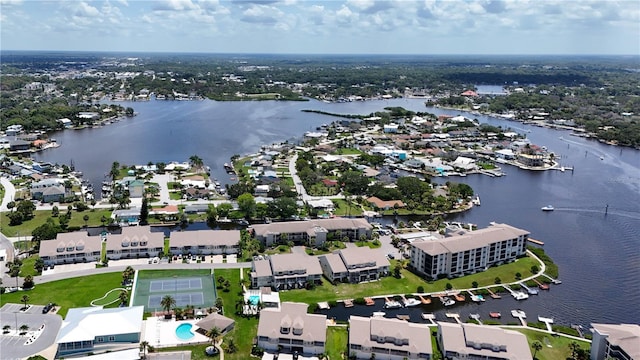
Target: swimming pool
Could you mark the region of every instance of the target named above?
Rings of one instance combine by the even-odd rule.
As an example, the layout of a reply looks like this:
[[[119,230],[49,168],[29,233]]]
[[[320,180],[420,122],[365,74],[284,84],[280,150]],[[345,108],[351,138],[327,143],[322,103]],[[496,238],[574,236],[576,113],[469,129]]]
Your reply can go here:
[[[260,296],[256,295],[251,295],[250,297],[249,295],[249,300],[252,305],[256,305],[258,304],[260,300]]]
[[[175,333],[178,338],[182,340],[189,340],[193,338],[195,333],[191,332],[192,324],[187,323],[183,323],[176,327]]]

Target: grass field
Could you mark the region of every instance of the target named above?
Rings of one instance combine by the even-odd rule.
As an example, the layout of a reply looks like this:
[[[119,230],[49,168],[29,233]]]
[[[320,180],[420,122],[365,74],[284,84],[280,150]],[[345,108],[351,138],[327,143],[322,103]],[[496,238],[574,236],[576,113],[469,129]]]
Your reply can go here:
[[[416,293],[418,286],[422,286],[425,292],[437,292],[444,291],[448,282],[456,289],[471,288],[474,281],[478,282],[479,286],[493,285],[496,277],[500,277],[503,283],[515,281],[515,273],[520,272],[524,277],[530,274],[531,266],[538,263],[534,258],[526,257],[506,265],[491,268],[487,271],[455,279],[445,279],[428,282],[406,269],[401,270],[402,277],[398,279],[392,276],[385,277],[375,282],[360,284],[341,284],[333,285],[324,279],[322,285],[316,287],[313,291],[299,290],[291,290],[281,293],[281,301],[297,301],[312,304],[323,301],[339,300],[380,295],[403,294]],[[391,260],[391,270],[397,261]]]
[[[51,210],[40,210],[34,212],[34,218],[26,221],[19,225],[13,226],[9,226],[9,220],[6,213],[3,213],[0,222],[0,232],[9,237],[24,236],[30,235],[34,229],[44,224],[47,219],[51,217]],[[101,219],[103,216],[109,219],[112,211],[108,209],[95,209],[95,211],[87,210],[80,212],[74,210],[71,212],[72,216],[67,227],[81,227],[85,226],[84,215],[88,215],[89,219],[86,224],[89,226],[98,226],[102,225]],[[62,206],[59,211],[61,215],[66,213],[67,211],[66,207]],[[58,218],[54,218],[54,223],[58,224]]]
[[[339,326],[331,326],[327,328],[327,334],[326,345],[325,350],[330,359],[341,359],[343,354],[348,354],[348,331],[347,327]]]
[[[118,272],[81,277],[72,278],[41,284],[37,284],[33,290],[16,292],[7,294],[3,294],[0,298],[0,305],[7,303],[19,303],[22,295],[29,295],[29,304],[45,305],[50,302],[55,303],[61,307],[58,313],[64,317],[69,308],[80,307],[89,307],[91,301],[101,297],[110,290],[119,287],[122,279],[122,274]],[[106,307],[117,307],[117,303]]]
[[[571,351],[569,347],[570,343],[575,342],[579,344],[582,349],[589,350],[590,348],[590,343],[583,341],[578,341],[561,336],[550,336],[549,334],[540,332],[534,330],[520,329],[514,329],[524,334],[527,338],[531,350],[532,349],[531,345],[535,340],[539,341],[543,344],[543,348],[536,355],[537,360],[554,360],[571,358]],[[547,341],[550,346],[547,346]]]

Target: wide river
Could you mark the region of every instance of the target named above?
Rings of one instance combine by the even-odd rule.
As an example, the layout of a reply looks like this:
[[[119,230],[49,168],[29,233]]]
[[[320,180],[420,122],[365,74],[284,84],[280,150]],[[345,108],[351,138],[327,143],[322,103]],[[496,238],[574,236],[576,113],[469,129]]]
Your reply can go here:
[[[547,147],[561,157],[560,163],[576,170],[532,172],[505,165],[503,169],[508,175],[497,179],[479,175],[448,179],[468,183],[480,196],[482,205],[466,213],[454,216],[454,220],[474,223],[483,228],[493,221],[506,223],[531,231],[531,237],[545,242],[544,248],[559,266],[561,285],[552,286],[551,290],[517,303],[510,296],[497,300],[489,299],[481,305],[467,304],[452,309],[465,316],[470,312],[477,312],[486,319],[489,311],[501,310],[505,322],[514,320],[507,314],[510,309],[520,308],[527,311],[529,321],[535,321],[537,315],[551,317],[559,324],[580,324],[586,327],[592,322],[623,323],[640,323],[640,151],[606,145],[595,141],[569,136],[569,132],[536,127],[489,117],[436,108],[426,108],[422,99],[396,99],[388,100],[342,103],[265,101],[261,102],[161,101],[119,103],[134,108],[139,115],[101,128],[63,131],[52,135],[63,146],[34,155],[36,160],[68,164],[72,162],[97,189],[114,161],[128,165],[152,162],[188,161],[189,156],[199,155],[212,170],[212,175],[224,183],[230,181],[222,166],[232,155],[256,152],[263,145],[296,138],[324,123],[329,123],[336,118],[300,111],[310,109],[346,114],[369,114],[389,106],[401,106],[414,111],[427,111],[437,114],[462,115],[525,134],[533,143]],[[442,308],[390,310],[411,315],[411,321],[420,321],[419,314],[423,311],[436,312],[438,318],[444,318]],[[349,314],[339,306],[329,314],[343,319]],[[372,308],[356,307],[349,311],[370,315]],[[553,212],[541,212],[540,207],[551,204],[557,209]]]

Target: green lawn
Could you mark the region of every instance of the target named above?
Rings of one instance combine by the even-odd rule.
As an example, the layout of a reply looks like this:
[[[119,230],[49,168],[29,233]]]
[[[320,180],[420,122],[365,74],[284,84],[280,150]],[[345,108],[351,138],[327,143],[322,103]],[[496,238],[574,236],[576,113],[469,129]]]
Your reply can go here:
[[[90,302],[103,296],[110,290],[119,287],[122,279],[122,275],[119,271],[112,273],[100,274],[89,276],[72,278],[41,284],[36,283],[34,290],[16,292],[7,294],[3,294],[0,298],[0,305],[7,303],[20,303],[21,296],[27,294],[30,299],[29,303],[34,304],[45,305],[51,301],[62,307],[58,313],[64,317],[69,308],[78,307],[86,307],[90,306]],[[119,304],[114,304],[109,307],[115,307]]]
[[[325,351],[330,359],[341,359],[343,354],[348,354],[348,331],[347,327],[341,326],[331,326],[327,328],[327,335]]]
[[[578,341],[561,336],[550,336],[549,334],[540,332],[534,330],[520,329],[514,329],[527,336],[527,340],[533,355],[534,349],[530,346],[535,340],[539,341],[543,344],[543,348],[536,354],[536,358],[540,360],[551,360],[571,358],[571,351],[569,347],[570,343],[575,342],[579,344],[582,349],[589,350],[590,348],[590,343],[583,341]],[[550,347],[546,345],[545,337],[548,341]]]
[[[32,231],[45,223],[47,219],[51,217],[51,210],[40,210],[34,212],[35,217],[16,226],[9,226],[9,220],[6,214],[0,215],[2,217],[0,221],[0,231],[6,236],[10,237],[31,235]],[[102,225],[101,218],[104,216],[110,218],[112,210],[106,209],[96,209],[95,211],[87,210],[80,212],[73,210],[71,214],[72,214],[68,227],[81,227],[85,226],[84,215],[89,215],[89,219],[87,223],[90,226],[98,226]],[[60,215],[67,213],[67,209],[64,206],[60,208]],[[58,223],[58,218],[53,218],[55,223]]]
[[[470,288],[473,281],[477,281],[480,286],[493,285],[495,277],[500,277],[503,283],[514,280],[516,271],[525,276],[529,275],[531,266],[537,263],[534,259],[527,257],[506,265],[491,268],[484,272],[455,279],[444,279],[428,282],[406,269],[402,269],[402,277],[398,279],[392,276],[385,277],[378,281],[361,284],[341,284],[333,285],[324,279],[322,285],[316,287],[313,291],[299,290],[291,290],[281,293],[281,301],[295,301],[313,304],[322,301],[326,301],[347,299],[380,295],[407,294],[417,292],[418,286],[422,286],[425,292],[436,292],[445,291],[447,282],[451,284],[454,289]],[[391,260],[391,270],[397,261]]]
[[[37,255],[33,255],[23,260],[19,275],[20,277],[24,277],[28,275],[34,276],[39,275],[34,266],[36,261],[38,257]]]
[[[250,353],[254,339],[257,334],[258,320],[255,316],[246,318],[235,314],[235,302],[242,297],[242,289],[240,283],[240,269],[216,269],[214,274],[216,279],[221,276],[230,281],[231,286],[228,292],[219,291],[218,295],[223,301],[224,315],[235,320],[235,326],[233,331],[224,337],[225,342],[232,338],[239,351],[233,354],[225,353],[225,360],[242,360],[250,358]]]
[[[363,211],[359,204],[352,201],[350,207],[345,200],[339,199],[332,199],[335,208],[334,213],[337,216],[341,216],[346,215],[355,216],[362,215]]]

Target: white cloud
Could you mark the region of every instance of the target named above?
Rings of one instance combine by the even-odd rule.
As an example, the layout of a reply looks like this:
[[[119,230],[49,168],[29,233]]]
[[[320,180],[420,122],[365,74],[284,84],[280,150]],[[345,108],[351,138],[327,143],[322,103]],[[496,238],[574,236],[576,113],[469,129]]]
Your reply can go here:
[[[168,11],[177,11],[190,10],[197,9],[197,5],[196,5],[190,0],[164,0],[157,2],[155,6],[154,5],[154,10]]]
[[[74,16],[79,17],[95,17],[100,15],[100,11],[96,8],[83,1],[78,3],[77,4],[75,13],[74,11]]]

